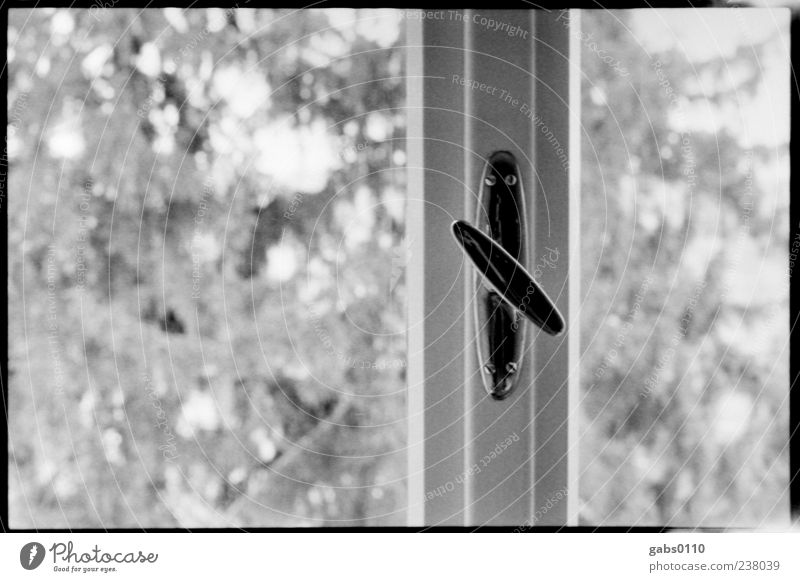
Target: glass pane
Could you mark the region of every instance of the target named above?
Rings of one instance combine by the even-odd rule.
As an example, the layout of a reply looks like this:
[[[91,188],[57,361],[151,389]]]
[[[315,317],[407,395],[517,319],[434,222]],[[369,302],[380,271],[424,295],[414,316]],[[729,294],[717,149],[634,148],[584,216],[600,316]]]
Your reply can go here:
[[[386,525],[405,523],[405,419],[404,72],[401,20],[394,11],[312,10],[92,10],[12,10],[9,17],[8,151],[10,162],[9,230],[10,358],[10,519],[14,528]]]
[[[789,11],[727,10],[589,12],[583,13],[582,54],[582,284],[581,514],[581,522],[600,525],[746,526],[788,525],[788,370],[789,39]]]

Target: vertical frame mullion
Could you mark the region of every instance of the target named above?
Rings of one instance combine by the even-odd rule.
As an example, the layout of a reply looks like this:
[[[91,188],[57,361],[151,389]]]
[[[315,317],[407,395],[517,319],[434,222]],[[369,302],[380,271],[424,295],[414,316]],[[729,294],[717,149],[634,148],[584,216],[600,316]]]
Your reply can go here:
[[[567,331],[555,342],[540,333],[535,335],[534,456],[534,525],[577,525],[578,505],[578,448],[577,437],[579,385],[579,301],[580,266],[579,257],[580,114],[579,11],[571,10],[558,12],[538,12],[536,16],[536,46],[535,50],[536,88],[534,147],[538,178],[535,202],[535,260],[546,255],[555,266],[541,269],[540,282],[553,298],[567,321]],[[563,153],[568,156],[565,168]]]
[[[451,84],[451,74],[464,70],[463,25],[457,21],[413,17],[414,10],[407,13],[408,63],[407,101],[408,105],[408,178],[406,234],[410,257],[407,273],[408,301],[408,407],[409,429],[408,468],[409,525],[464,525],[464,486],[456,481],[463,471],[464,399],[464,264],[450,234],[450,223],[464,214],[464,94]]]
[[[510,10],[467,10],[465,15],[467,47],[464,78],[473,84],[466,86],[466,163],[467,187],[465,191],[467,213],[464,218],[475,224],[475,210],[480,192],[480,177],[486,161],[493,152],[503,150],[513,153],[519,165],[529,210],[533,203],[535,166],[532,151],[532,125],[525,115],[525,106],[532,107],[534,102],[533,37],[534,12]],[[469,334],[464,340],[471,356],[467,361],[466,410],[467,420],[465,426],[467,493],[467,521],[469,525],[520,525],[529,518],[533,495],[532,471],[533,443],[531,366],[533,355],[528,344],[516,391],[507,400],[496,402],[484,390],[480,369],[485,363],[477,359],[477,335],[488,330],[474,330],[472,315],[477,297],[470,280],[466,289],[467,313],[470,319]],[[527,219],[528,241],[532,242],[532,222]],[[498,29],[488,26],[488,22],[499,23]],[[528,257],[534,256],[533,247],[528,247]],[[508,35],[509,30],[519,31]]]

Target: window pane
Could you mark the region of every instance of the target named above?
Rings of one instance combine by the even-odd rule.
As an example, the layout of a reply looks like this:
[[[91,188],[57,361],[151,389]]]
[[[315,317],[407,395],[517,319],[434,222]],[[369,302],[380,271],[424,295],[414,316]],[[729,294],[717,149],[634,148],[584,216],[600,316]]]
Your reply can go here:
[[[9,197],[10,403],[10,525],[19,528],[384,525],[405,523],[405,485],[404,128],[404,58],[399,15],[392,11],[314,10],[11,10],[9,25]]]
[[[688,10],[684,11],[586,12],[583,17],[582,54],[582,278],[581,521],[599,525],[752,526],[788,523],[788,368],[789,38],[788,11],[728,10]]]

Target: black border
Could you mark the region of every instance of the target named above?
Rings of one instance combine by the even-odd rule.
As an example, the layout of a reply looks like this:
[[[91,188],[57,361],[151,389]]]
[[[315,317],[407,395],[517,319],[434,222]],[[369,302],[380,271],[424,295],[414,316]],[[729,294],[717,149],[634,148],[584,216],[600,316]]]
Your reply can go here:
[[[561,527],[547,526],[522,527],[502,526],[452,527],[448,526],[414,527],[234,528],[123,528],[110,530],[94,528],[79,529],[12,529],[8,527],[9,506],[8,501],[9,469],[8,464],[8,351],[9,343],[8,329],[0,338],[0,392],[3,404],[3,413],[0,419],[0,450],[6,451],[6,463],[0,463],[0,479],[6,492],[0,499],[0,532],[17,533],[155,533],[289,533],[424,532],[459,532],[612,533],[643,533],[751,531],[719,528],[592,526]],[[795,386],[800,376],[800,357],[794,357],[794,330],[799,318],[800,302],[796,286],[792,285],[790,273],[790,379],[789,410],[790,503],[792,523],[800,522],[800,394]],[[609,10],[663,8],[701,8],[735,6],[733,2],[725,4],[724,0],[702,0],[694,2],[686,0],[607,0],[590,2],[554,0],[510,1],[492,1],[492,8],[543,9],[561,9],[572,8]],[[800,63],[800,12],[792,11],[790,48],[791,102],[790,160],[800,160],[800,86],[794,72],[794,64]],[[4,250],[0,259],[0,271],[4,274],[5,284],[0,285],[0,320],[8,322],[8,245],[7,180],[8,166],[4,151],[0,156],[0,222],[4,231],[2,239]],[[21,0],[0,0],[0,30],[3,46],[7,46],[8,10],[15,8],[89,8],[97,4],[97,0],[76,0],[69,2],[42,0],[34,3]],[[162,8],[167,7],[200,8],[213,7],[230,8],[242,3],[222,0],[208,1],[153,0],[146,2],[131,0],[116,0],[113,8]],[[790,215],[789,252],[796,236],[800,241],[800,204],[795,200],[800,190],[800,173],[790,170]],[[250,0],[247,7],[292,8],[364,8],[358,0],[308,2],[300,5],[286,3],[268,4],[262,0]],[[2,130],[5,138],[7,128],[7,100],[8,82],[6,61],[0,72],[2,82]],[[410,3],[394,0],[382,0],[375,8],[434,8],[419,1]],[[487,8],[487,0],[460,2],[436,2],[436,8]]]
[[[790,269],[789,277],[790,289],[790,392],[789,396],[790,410],[789,428],[790,432],[789,445],[790,469],[790,496],[791,516],[794,523],[800,522],[800,394],[797,385],[800,374],[800,357],[798,357],[794,338],[799,315],[800,304],[797,286],[792,284],[792,274]],[[791,256],[792,242],[796,237],[800,237],[800,206],[797,199],[800,192],[800,173],[791,169],[791,160],[800,160],[800,89],[795,71],[795,64],[800,65],[800,12],[793,10],[791,23],[790,74],[791,99],[790,154],[790,209],[789,252]]]

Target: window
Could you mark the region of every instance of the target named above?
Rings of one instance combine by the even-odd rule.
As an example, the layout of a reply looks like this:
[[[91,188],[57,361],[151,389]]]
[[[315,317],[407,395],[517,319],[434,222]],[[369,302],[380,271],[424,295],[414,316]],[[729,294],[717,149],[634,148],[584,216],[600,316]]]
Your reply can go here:
[[[758,526],[784,524],[789,520],[788,399],[788,205],[789,11],[776,10],[627,11],[116,9],[12,9],[9,16],[9,424],[10,524],[16,528],[423,526],[512,526],[521,532],[539,526]],[[530,324],[514,393],[499,403],[483,390],[473,270],[452,238],[451,222],[475,219],[484,163],[494,151],[510,151],[518,160],[526,201],[528,267],[567,320],[566,333],[553,338]]]
[[[788,411],[789,359],[788,249],[789,245],[789,26],[788,11],[750,10],[680,10],[635,12],[592,12],[584,15],[583,27],[594,36],[582,45],[583,125],[581,203],[581,520],[600,525],[747,526],[787,526],[789,515]]]

